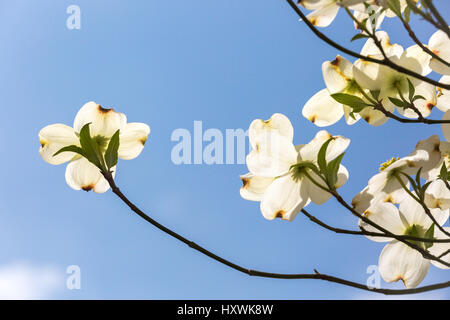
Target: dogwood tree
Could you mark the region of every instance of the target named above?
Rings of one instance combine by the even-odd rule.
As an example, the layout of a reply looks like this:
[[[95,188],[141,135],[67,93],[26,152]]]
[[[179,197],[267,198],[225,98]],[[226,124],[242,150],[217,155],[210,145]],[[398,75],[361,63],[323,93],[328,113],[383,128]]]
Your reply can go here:
[[[319,128],[314,140],[294,142],[294,129],[289,119],[281,113],[276,113],[269,120],[256,119],[249,126],[249,139],[252,150],[246,157],[248,172],[240,177],[243,183],[240,193],[243,199],[260,202],[261,215],[268,220],[280,219],[291,221],[299,214],[305,215],[313,223],[337,233],[364,236],[373,241],[387,243],[379,257],[379,271],[386,283],[402,281],[406,289],[387,289],[373,288],[352,281],[321,273],[281,274],[249,269],[221,257],[164,226],[142,211],[123,194],[114,181],[119,158],[129,160],[138,156],[143,149],[151,128],[142,123],[128,123],[125,115],[92,102],[83,106],[76,116],[73,127],[62,124],[49,125],[39,132],[41,157],[49,163],[56,165],[68,162],[65,177],[68,185],[74,189],[103,193],[110,188],[130,209],[151,224],[197,251],[235,270],[253,276],[289,279],[316,279],[329,281],[369,291],[387,294],[409,294],[450,287],[450,281],[420,287],[431,265],[443,270],[450,268],[450,228],[445,226],[449,219],[450,207],[450,35],[450,28],[431,0],[299,0],[297,4],[291,0],[287,0],[288,4],[313,33],[320,39],[349,57],[338,55],[323,63],[322,70],[325,86],[304,103],[301,112],[304,118],[319,127],[326,127],[344,119],[349,126],[361,120],[373,126],[381,126],[388,121],[397,121],[409,125],[422,123],[435,126],[437,134],[442,130],[445,141],[434,135],[417,142],[416,148],[408,154],[396,156],[380,165],[379,172],[367,181],[367,185],[360,188],[351,201],[345,200],[337,190],[350,179],[351,167],[342,164],[350,139]],[[310,205],[320,205],[333,199],[355,218],[355,229],[342,229],[331,226],[315,217],[304,208]],[[340,9],[348,15],[350,27],[356,30],[352,41],[363,41],[360,52],[353,51],[331,39],[322,30],[331,24]],[[391,43],[388,33],[383,27],[383,19],[398,19],[415,44],[405,49],[400,43]],[[410,24],[410,16],[415,14],[437,29],[424,43],[419,40]],[[430,119],[431,110],[435,107],[443,113],[439,119]],[[438,74],[440,79],[435,81],[431,73]]]

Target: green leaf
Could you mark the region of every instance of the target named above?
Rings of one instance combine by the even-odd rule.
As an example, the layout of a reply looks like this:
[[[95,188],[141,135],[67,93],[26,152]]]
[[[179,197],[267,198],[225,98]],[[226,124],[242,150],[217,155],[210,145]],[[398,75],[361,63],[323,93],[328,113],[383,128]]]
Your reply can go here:
[[[107,149],[105,153],[105,159],[106,165],[108,169],[109,170],[117,164],[118,160],[118,151],[120,143],[119,137],[120,131],[121,130],[117,130],[111,138],[108,145]]]
[[[426,232],[424,237],[427,239],[433,239],[434,237],[434,229],[435,225],[433,222],[432,224]],[[427,249],[434,245],[433,244],[432,242],[426,242],[425,245],[426,249]]]
[[[328,146],[333,139],[334,138],[330,138],[324,143],[322,145],[318,153],[318,155],[317,162],[319,166],[320,172],[325,174],[327,170],[326,155],[326,151],[328,147]]]
[[[412,99],[412,103],[413,102],[417,100],[426,100],[426,98],[421,95],[417,95]]]
[[[406,108],[410,106],[409,105],[406,101],[405,103],[404,101],[397,98],[392,97],[388,97],[391,102],[398,107],[402,108]]]
[[[448,180],[448,172],[445,162],[444,162],[441,167],[440,172],[440,173],[439,177],[444,180]]]
[[[59,150],[54,154],[53,153],[53,157],[61,153],[66,152],[71,152],[76,153],[84,157],[84,153],[82,149],[79,147],[75,145],[72,145],[64,147]]]
[[[414,179],[407,174],[403,172],[400,171],[399,173],[408,179],[413,189],[416,193],[417,194],[419,194],[420,190],[417,185]]]
[[[400,1],[398,0],[388,0],[387,3],[389,8],[399,17],[401,17],[401,8]]]
[[[409,78],[407,78],[409,90],[409,101],[412,102],[413,102],[414,97],[415,93],[415,88],[413,84],[412,83]]]
[[[354,41],[359,39],[368,38],[369,36],[365,34],[361,33],[357,34],[351,38],[351,41]]]
[[[83,151],[85,158],[96,166],[100,169],[104,171],[106,169],[104,163],[103,157],[97,144],[92,138],[90,134],[90,130],[89,127],[90,123],[86,123],[82,128],[79,135],[81,147]]]
[[[370,90],[370,92],[373,98],[378,101],[379,96],[380,94],[380,90]]]
[[[366,103],[364,100],[359,97],[353,95],[342,93],[334,93],[336,94],[331,94],[331,97],[338,102],[344,105],[346,105],[352,108],[353,108],[353,112],[359,112],[363,109],[368,106],[371,106],[371,104]]]
[[[345,152],[344,152],[336,158],[334,160],[330,161],[327,167],[327,171],[326,178],[330,188],[335,190],[335,184],[337,183],[338,177],[338,173],[341,162],[345,154]]]
[[[421,174],[422,168],[421,166],[417,172],[415,180],[417,184],[418,188],[421,188],[421,183],[420,178],[421,180]]]
[[[411,9],[408,5],[404,10],[403,14],[404,16],[404,18],[407,24],[408,23],[410,22],[410,17]]]

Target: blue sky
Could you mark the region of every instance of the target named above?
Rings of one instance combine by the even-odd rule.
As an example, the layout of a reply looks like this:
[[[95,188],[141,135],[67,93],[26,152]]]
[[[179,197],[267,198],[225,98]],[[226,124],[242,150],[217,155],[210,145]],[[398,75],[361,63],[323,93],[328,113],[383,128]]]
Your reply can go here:
[[[308,280],[278,280],[247,277],[203,256],[152,227],[133,214],[110,192],[101,195],[74,191],[64,181],[65,165],[51,166],[40,159],[37,134],[43,126],[54,123],[72,124],[75,114],[84,103],[92,100],[125,113],[129,120],[148,123],[152,131],[144,151],[137,160],[120,162],[116,182],[129,198],[159,221],[220,255],[249,268],[283,273],[310,273],[315,268],[322,272],[365,283],[367,266],[376,264],[383,245],[363,238],[337,235],[316,226],[300,215],[292,223],[265,220],[259,210],[259,204],[243,200],[239,195],[240,175],[247,172],[246,165],[174,165],[170,157],[174,144],[169,138],[177,127],[192,131],[194,120],[202,120],[204,128],[230,129],[247,128],[254,118],[268,119],[275,112],[285,113],[291,120],[295,131],[294,143],[307,143],[319,129],[301,116],[301,107],[316,92],[324,87],[321,71],[321,62],[333,59],[338,52],[314,37],[284,1],[157,1],[79,0],[5,1],[0,2],[0,104],[4,113],[0,134],[3,149],[0,191],[0,267],[23,266],[29,270],[21,291],[36,290],[41,298],[78,299],[332,299],[382,298],[376,295],[330,283]],[[382,127],[374,128],[363,122],[348,127],[343,121],[328,128],[331,133],[343,135],[353,140],[342,163],[350,170],[350,179],[340,191],[348,201],[365,186],[380,164],[391,157],[407,155],[419,140],[434,134],[442,136],[440,126],[401,125],[391,120]],[[309,205],[308,210],[333,225],[356,229],[357,221],[333,200],[322,206]],[[354,33],[351,22],[342,11],[332,26],[324,31],[346,44]],[[65,288],[66,267],[77,264],[81,269],[81,290],[69,290]],[[81,30],[66,29],[66,8],[73,3],[81,7]],[[383,25],[394,42],[401,42],[405,47],[411,44],[398,24],[388,20]],[[431,267],[423,285],[447,280],[445,271]],[[414,19],[419,37],[426,43],[433,30],[427,24]],[[450,289],[412,296],[411,298],[450,299]],[[357,41],[350,46],[358,51],[363,43]],[[400,288],[400,284],[389,285],[383,282],[381,287]],[[444,4],[441,12],[448,12],[449,4]],[[432,115],[438,119],[442,115],[435,110]],[[55,277],[46,275],[51,269]]]

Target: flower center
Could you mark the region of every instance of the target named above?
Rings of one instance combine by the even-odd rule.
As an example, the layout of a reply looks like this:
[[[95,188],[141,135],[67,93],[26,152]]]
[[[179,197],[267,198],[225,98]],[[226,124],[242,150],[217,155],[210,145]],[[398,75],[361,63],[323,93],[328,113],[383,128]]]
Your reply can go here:
[[[399,157],[395,158],[394,156],[392,159],[385,162],[380,165],[379,171],[381,172],[383,171],[398,160],[400,159]]]
[[[97,143],[101,152],[103,153],[106,151],[110,138],[105,137],[105,136],[98,135],[93,137],[92,136],[92,140]]]
[[[297,182],[303,178],[305,174],[306,169],[307,169],[305,165],[301,163],[294,164],[296,165],[291,166],[290,171],[292,178],[295,182]]]

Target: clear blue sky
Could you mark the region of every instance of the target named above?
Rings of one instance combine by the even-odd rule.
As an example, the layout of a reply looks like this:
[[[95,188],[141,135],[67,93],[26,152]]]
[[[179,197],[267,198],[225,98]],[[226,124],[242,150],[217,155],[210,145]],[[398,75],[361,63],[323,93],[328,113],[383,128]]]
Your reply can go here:
[[[321,71],[321,62],[333,59],[338,52],[315,38],[284,1],[201,0],[191,1],[44,0],[40,1],[0,0],[0,103],[3,113],[0,137],[2,147],[0,197],[0,267],[20,263],[30,266],[52,267],[64,277],[67,265],[79,265],[82,273],[82,290],[65,289],[64,279],[44,297],[68,299],[112,298],[163,299],[322,299],[382,298],[376,295],[330,283],[308,280],[277,280],[248,277],[207,258],[149,225],[133,214],[110,191],[102,195],[72,191],[64,181],[65,166],[51,166],[40,159],[37,134],[44,125],[60,122],[71,125],[78,108],[92,100],[127,114],[129,120],[149,123],[152,132],[142,155],[134,161],[120,161],[116,180],[122,191],[157,220],[230,260],[250,268],[274,272],[309,273],[315,268],[322,272],[365,283],[367,266],[376,264],[383,245],[364,238],[336,235],[313,224],[300,215],[292,223],[264,220],[257,203],[244,200],[239,195],[240,175],[247,172],[246,165],[174,165],[169,157],[175,143],[170,141],[171,132],[178,128],[193,129],[193,120],[203,120],[203,128],[247,128],[254,118],[268,118],[275,112],[285,113],[291,120],[295,131],[294,143],[307,143],[319,130],[301,116],[301,107],[313,94],[324,87]],[[400,125],[391,120],[382,127],[374,128],[363,122],[350,127],[342,121],[326,129],[332,133],[350,137],[352,142],[342,163],[350,170],[350,179],[341,191],[348,201],[362,189],[381,163],[393,156],[404,156],[413,149],[417,141],[436,133],[442,137],[440,126]],[[357,221],[333,200],[322,206],[309,205],[309,211],[336,226],[356,229]],[[333,25],[324,31],[346,44],[354,33],[351,23],[342,10]],[[73,3],[81,7],[81,30],[68,30],[66,8]],[[399,25],[388,20],[384,24],[394,42],[411,43]],[[432,267],[423,285],[448,280],[448,272]],[[433,31],[426,23],[418,22],[417,34],[426,43]],[[412,297],[450,299],[449,289]],[[401,284],[389,285],[383,282],[381,287],[400,288]],[[351,45],[357,51],[363,43],[357,41]],[[435,110],[433,117],[441,117],[441,113]],[[450,12],[446,3],[442,11]]]

